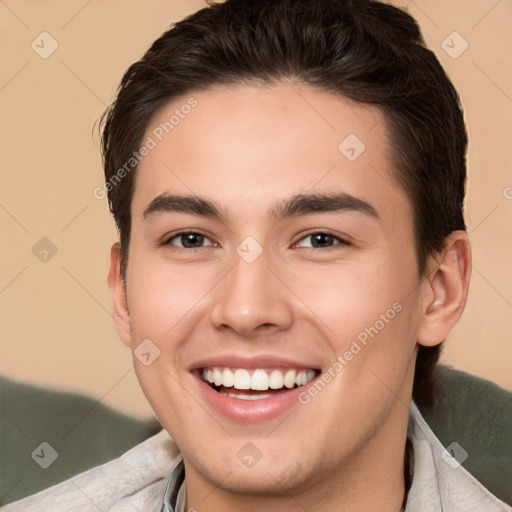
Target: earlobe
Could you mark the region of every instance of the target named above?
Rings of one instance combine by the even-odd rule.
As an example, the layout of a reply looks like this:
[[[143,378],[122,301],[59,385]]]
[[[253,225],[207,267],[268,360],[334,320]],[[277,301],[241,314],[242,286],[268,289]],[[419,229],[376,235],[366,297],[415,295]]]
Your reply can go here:
[[[132,341],[130,331],[130,325],[129,314],[127,304],[126,292],[121,273],[121,249],[119,241],[111,246],[110,261],[110,267],[108,277],[108,283],[112,297],[114,321],[119,335],[122,341],[126,346],[131,347]]]
[[[422,307],[423,311],[418,333],[418,344],[426,346],[434,346],[443,342],[460,318],[464,309],[468,295],[471,272],[471,249],[467,232],[458,230],[453,232],[447,237],[443,251],[432,260],[432,269],[424,284],[425,290]]]

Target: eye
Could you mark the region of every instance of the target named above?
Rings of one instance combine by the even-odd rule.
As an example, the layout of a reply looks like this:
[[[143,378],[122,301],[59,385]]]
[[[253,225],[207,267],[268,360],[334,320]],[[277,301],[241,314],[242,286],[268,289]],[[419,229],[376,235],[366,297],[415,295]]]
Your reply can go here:
[[[350,245],[348,242],[336,236],[329,233],[323,232],[316,232],[308,235],[303,238],[295,245],[299,247],[322,248],[326,248],[331,247],[337,245]]]
[[[206,236],[200,233],[196,232],[182,232],[174,235],[165,242],[164,245],[173,245],[181,248],[190,249],[195,249],[204,247],[214,245]]]

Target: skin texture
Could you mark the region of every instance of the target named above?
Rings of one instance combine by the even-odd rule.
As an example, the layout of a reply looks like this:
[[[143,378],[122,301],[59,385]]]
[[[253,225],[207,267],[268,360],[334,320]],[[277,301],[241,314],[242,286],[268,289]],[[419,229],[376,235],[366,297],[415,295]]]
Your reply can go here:
[[[143,159],[138,168],[132,207],[131,238],[125,288],[121,279],[119,244],[112,246],[109,279],[117,327],[124,344],[134,349],[146,338],[160,349],[160,356],[147,367],[134,356],[134,365],[141,385],[154,410],[183,453],[187,478],[187,505],[200,511],[261,510],[364,510],[398,511],[404,496],[403,459],[417,343],[430,346],[440,343],[459,319],[467,297],[471,260],[467,234],[458,230],[447,238],[445,250],[430,259],[428,277],[419,278],[413,240],[412,210],[402,189],[395,183],[385,122],[378,108],[361,104],[302,84],[280,83],[273,85],[242,85],[192,93],[166,106],[152,119],[147,136],[193,95],[198,105]],[[306,405],[298,402],[284,414],[264,421],[236,421],[221,414],[204,399],[191,368],[202,359],[215,356],[272,356],[290,359],[326,373],[364,329],[374,325],[396,303],[402,308]],[[277,219],[268,211],[295,195],[345,193],[371,204],[379,218],[357,211],[314,212]],[[223,214],[222,219],[184,212],[159,212],[144,217],[144,212],[158,195],[200,196],[214,202]],[[350,134],[355,134],[367,146],[357,159],[350,161],[337,147]],[[250,235],[263,251],[253,263],[247,263],[235,250]],[[200,249],[179,247],[180,237],[171,237],[181,231],[198,231],[207,237]],[[248,469],[236,454],[250,441],[262,458]],[[321,248],[311,248],[311,233],[329,233],[348,242],[349,246],[333,238]]]

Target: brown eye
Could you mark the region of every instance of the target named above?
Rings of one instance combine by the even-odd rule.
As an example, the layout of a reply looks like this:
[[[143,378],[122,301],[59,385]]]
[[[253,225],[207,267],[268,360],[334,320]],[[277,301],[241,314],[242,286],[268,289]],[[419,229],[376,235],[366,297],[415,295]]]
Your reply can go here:
[[[333,245],[334,241],[334,237],[331,235],[323,233],[321,233],[317,234],[311,235],[311,240],[312,246],[316,248],[329,246]]]
[[[182,232],[174,236],[167,241],[165,245],[174,245],[181,248],[190,249],[200,248],[206,246],[213,245],[209,239],[205,236],[199,233],[195,232]]]
[[[302,247],[321,248],[326,248],[331,247],[337,245],[350,245],[346,241],[338,237],[328,233],[322,232],[318,232],[316,233],[312,233],[302,238],[296,246]]]

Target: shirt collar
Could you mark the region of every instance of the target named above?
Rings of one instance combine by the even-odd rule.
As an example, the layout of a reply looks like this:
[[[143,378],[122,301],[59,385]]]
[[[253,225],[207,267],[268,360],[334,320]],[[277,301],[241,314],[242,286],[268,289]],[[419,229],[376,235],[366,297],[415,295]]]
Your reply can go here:
[[[162,509],[162,512],[184,512],[185,504],[185,492],[186,488],[185,483],[185,473],[183,460],[181,460],[173,471],[168,481],[164,496],[164,501]]]

